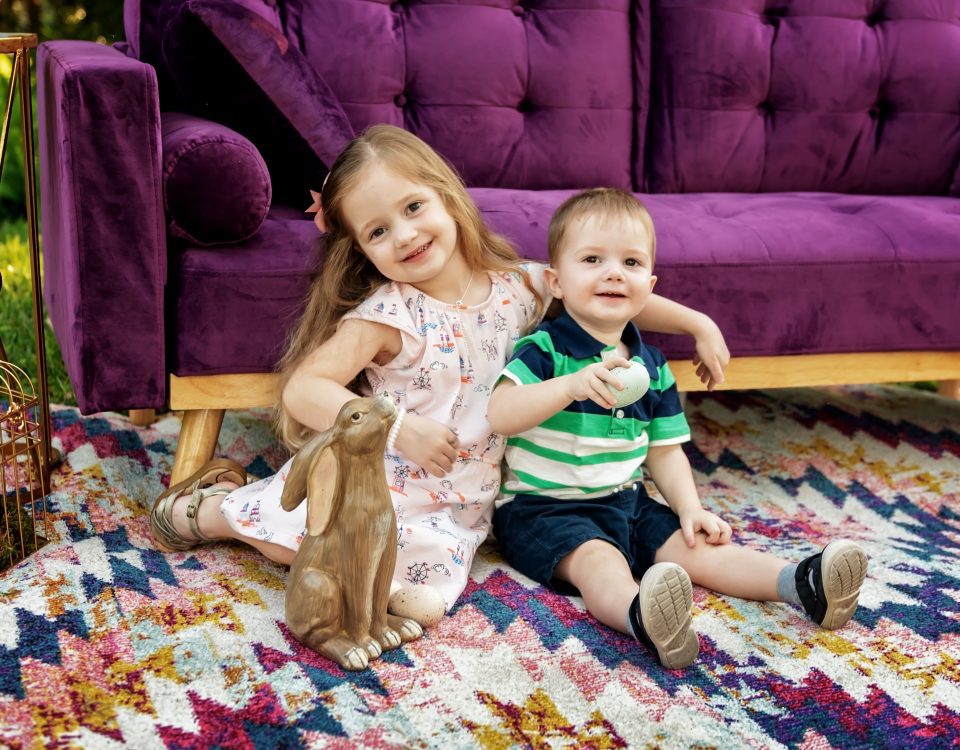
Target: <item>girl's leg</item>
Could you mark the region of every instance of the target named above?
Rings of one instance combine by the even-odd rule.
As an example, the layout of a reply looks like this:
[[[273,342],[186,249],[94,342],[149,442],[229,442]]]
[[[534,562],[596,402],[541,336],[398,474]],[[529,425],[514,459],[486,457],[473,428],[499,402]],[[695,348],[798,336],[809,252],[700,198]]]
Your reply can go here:
[[[225,519],[220,510],[220,506],[225,496],[208,497],[199,504],[196,518],[197,526],[205,536],[214,539],[234,539],[252,546],[274,562],[285,565],[291,565],[295,552],[283,546],[238,534]],[[188,492],[176,500],[171,514],[175,530],[185,539],[195,539],[186,517],[186,508],[192,494]],[[222,482],[213,486],[234,489],[239,485],[231,482]]]

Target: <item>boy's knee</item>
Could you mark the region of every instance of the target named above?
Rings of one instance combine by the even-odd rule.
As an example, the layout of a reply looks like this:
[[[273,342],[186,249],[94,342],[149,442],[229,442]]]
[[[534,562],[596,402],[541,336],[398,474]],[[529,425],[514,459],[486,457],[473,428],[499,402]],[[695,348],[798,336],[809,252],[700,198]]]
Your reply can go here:
[[[559,579],[574,583],[586,574],[597,572],[618,564],[627,565],[627,560],[620,549],[606,540],[594,538],[586,541],[575,548],[561,559],[555,569],[555,576]]]

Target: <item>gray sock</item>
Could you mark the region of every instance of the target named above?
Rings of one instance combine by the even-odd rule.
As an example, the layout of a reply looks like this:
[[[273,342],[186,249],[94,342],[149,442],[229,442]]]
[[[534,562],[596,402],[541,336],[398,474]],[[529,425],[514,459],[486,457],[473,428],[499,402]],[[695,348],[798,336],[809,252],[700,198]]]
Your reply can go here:
[[[798,565],[792,563],[785,566],[778,575],[777,580],[777,592],[781,601],[798,606],[802,606],[802,604],[797,590],[795,578]]]

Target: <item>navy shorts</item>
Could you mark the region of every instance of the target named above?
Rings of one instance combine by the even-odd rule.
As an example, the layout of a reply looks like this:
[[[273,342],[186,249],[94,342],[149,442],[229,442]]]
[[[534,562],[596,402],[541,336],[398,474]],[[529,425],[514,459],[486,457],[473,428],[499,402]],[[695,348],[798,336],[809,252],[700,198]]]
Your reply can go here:
[[[624,555],[634,576],[639,579],[654,562],[656,552],[680,527],[679,518],[669,507],[651,499],[640,482],[608,496],[587,500],[563,500],[542,496],[521,494],[495,510],[493,518],[494,532],[507,562],[529,578],[562,593],[573,593],[577,590],[571,585],[554,577],[554,570],[561,559],[586,542],[595,539],[605,540],[619,549]]]

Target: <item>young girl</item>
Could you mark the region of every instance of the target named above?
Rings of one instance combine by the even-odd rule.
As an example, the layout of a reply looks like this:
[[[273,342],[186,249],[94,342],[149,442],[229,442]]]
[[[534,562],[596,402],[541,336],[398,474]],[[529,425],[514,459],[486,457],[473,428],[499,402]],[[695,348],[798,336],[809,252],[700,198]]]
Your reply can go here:
[[[543,264],[522,264],[510,245],[487,228],[458,175],[427,144],[405,130],[375,125],[351,143],[334,163],[318,197],[318,225],[327,232],[324,270],[313,283],[303,316],[280,364],[282,400],[278,421],[282,440],[295,451],[313,434],[330,426],[343,403],[361,393],[387,393],[402,408],[383,460],[397,515],[398,547],[391,612],[416,618],[417,612],[403,609],[403,587],[425,584],[441,608],[449,611],[463,590],[477,548],[487,535],[498,487],[505,438],[492,432],[486,416],[490,391],[519,337],[540,320],[544,296]],[[274,476],[245,486],[242,467],[217,459],[159,497],[151,516],[153,533],[162,548],[182,550],[219,537],[248,542],[276,562],[290,564],[305,530],[305,504],[289,514],[279,506],[289,462]],[[698,374],[709,387],[720,381],[729,356],[718,328],[708,317],[654,295],[638,322],[644,327],[670,333],[688,333],[696,338]]]

